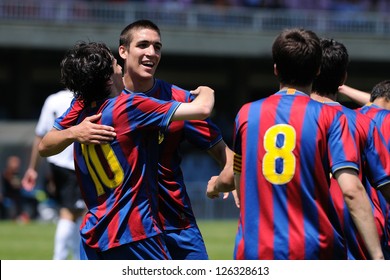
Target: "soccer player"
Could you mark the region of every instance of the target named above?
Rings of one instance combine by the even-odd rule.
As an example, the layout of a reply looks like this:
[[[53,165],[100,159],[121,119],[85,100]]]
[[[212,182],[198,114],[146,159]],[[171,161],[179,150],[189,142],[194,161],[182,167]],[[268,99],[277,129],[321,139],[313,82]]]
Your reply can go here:
[[[315,100],[322,102],[342,111],[347,116],[349,128],[356,141],[356,145],[360,156],[359,165],[359,177],[364,186],[371,201],[372,209],[379,235],[381,244],[385,248],[388,239],[386,231],[386,226],[387,222],[385,217],[387,205],[386,201],[378,191],[390,187],[390,160],[389,153],[385,144],[383,137],[376,127],[374,121],[368,117],[354,110],[348,108],[336,102],[338,89],[346,81],[349,58],[347,49],[343,44],[332,39],[320,39],[323,54],[320,73],[314,81],[311,96]],[[368,259],[370,258],[351,218],[350,214],[345,204],[343,196],[336,180],[332,176],[330,190],[339,216],[346,239],[349,259]]]
[[[54,240],[54,247],[53,260],[80,259],[80,238],[79,229],[83,215],[85,214],[86,208],[81,195],[74,168],[73,151],[73,147],[68,147],[60,153],[47,158],[55,187],[55,193],[54,197],[59,207],[59,215]],[[52,129],[55,119],[63,114],[69,106],[73,97],[73,93],[66,88],[48,96],[45,101],[37,124],[35,130],[35,136],[31,151],[29,164],[22,180],[23,187],[29,191],[35,188],[37,182],[40,157],[38,151],[38,146],[43,137],[48,131]]]
[[[182,142],[186,140],[200,149],[208,152],[218,163],[223,169],[232,170],[233,154],[222,138],[220,130],[208,117],[207,119],[176,122],[171,123],[166,131],[160,134],[159,149],[159,183],[158,202],[160,219],[165,233],[167,245],[173,259],[208,259],[207,251],[192,208],[190,198],[187,192],[183,173],[180,167],[181,161],[180,146]],[[119,53],[124,62],[124,83],[126,92],[142,92],[146,95],[163,100],[174,100],[182,102],[190,102],[194,97],[190,92],[164,81],[153,77],[161,58],[162,43],[159,27],[149,20],[138,20],[125,27],[121,33],[119,43]],[[225,184],[234,188],[233,174],[225,180]],[[76,137],[76,141],[85,141],[85,139],[80,139]],[[211,185],[215,184],[214,180],[209,180]],[[98,130],[95,135],[98,137]]]
[[[142,93],[123,90],[119,96],[112,98],[107,97],[115,96],[118,89],[123,89],[121,68],[117,63],[110,50],[103,43],[79,43],[67,53],[61,64],[61,77],[66,87],[75,92],[75,99],[72,105],[78,113],[77,123],[87,117],[101,112],[99,123],[114,127],[116,135],[115,140],[108,144],[96,145],[75,143],[75,166],[84,199],[88,209],[81,228],[82,247],[81,252],[81,259],[170,259],[161,230],[155,198],[157,194],[157,170],[159,131],[164,131],[172,121],[191,119],[204,119],[211,113],[214,103],[214,91],[206,87],[193,93],[200,94],[190,103],[183,103],[176,101],[162,101],[148,97]],[[71,108],[61,117],[57,119],[55,125],[60,131],[51,130],[41,141],[39,151],[42,156],[49,156],[59,152],[74,141],[71,129],[63,130],[69,126],[68,116],[72,123],[74,119]],[[158,44],[149,47],[158,49]]]
[[[371,93],[367,93],[351,87],[345,85],[340,87],[339,90],[340,93],[346,95],[358,104],[365,104],[364,106],[357,109],[360,113],[362,113],[366,115],[375,121],[376,125],[383,136],[387,147],[390,152],[390,131],[388,128],[390,125],[390,80],[384,80],[375,85],[371,91]],[[380,190],[381,194],[385,197],[388,203],[390,203],[390,190],[387,188],[381,188]]]
[[[197,225],[184,180],[184,176],[180,167],[181,160],[180,145],[185,139],[198,148],[207,152],[217,161],[221,168],[232,169],[233,154],[222,139],[221,133],[217,126],[209,119],[202,120],[175,122],[171,123],[166,132],[162,135],[159,147],[159,213],[166,237],[167,245],[173,259],[209,259],[201,233]],[[119,46],[119,53],[124,62],[124,83],[127,91],[143,92],[147,95],[163,100],[174,100],[182,102],[190,102],[193,97],[188,91],[154,77],[155,72],[161,58],[161,50],[162,44],[160,30],[154,23],[148,20],[139,20],[130,24],[123,29],[120,35]],[[230,185],[234,186],[233,176],[230,177]],[[154,50],[149,46],[155,46]]]
[[[354,141],[349,131],[345,115],[340,111],[311,99],[310,95],[313,81],[320,69],[322,53],[319,39],[313,31],[301,29],[286,29],[277,36],[272,47],[272,54],[274,62],[274,72],[280,83],[280,90],[269,97],[245,104],[239,111],[236,117],[234,140],[234,173],[236,186],[240,200],[240,217],[234,252],[234,259],[347,259],[346,250],[338,218],[335,212],[329,190],[330,173],[337,179],[349,210],[370,254],[372,259],[383,259],[383,256],[368,197],[358,177],[358,158]]]
[[[388,151],[390,151],[390,133],[388,128],[390,125],[390,80],[384,80],[375,85],[371,91],[371,94],[350,87],[342,89],[341,93],[346,95],[359,104],[366,103],[366,105],[358,109],[358,111],[368,116],[374,120],[379,130],[381,131],[387,146]],[[381,187],[380,192],[385,198],[388,204],[384,215],[387,217],[387,231],[388,241],[384,250],[384,252],[386,259],[390,259],[390,213],[389,209],[390,197],[390,191],[386,188]],[[368,96],[370,100],[366,100]]]

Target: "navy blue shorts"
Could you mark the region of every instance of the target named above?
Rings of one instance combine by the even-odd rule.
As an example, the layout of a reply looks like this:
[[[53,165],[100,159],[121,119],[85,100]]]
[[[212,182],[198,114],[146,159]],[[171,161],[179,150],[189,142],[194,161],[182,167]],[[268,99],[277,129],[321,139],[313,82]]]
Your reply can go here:
[[[166,244],[171,255],[173,260],[208,260],[208,256],[204,241],[198,226],[194,226],[186,229],[174,230],[166,230],[165,233]]]
[[[170,260],[171,258],[166,246],[162,235],[158,235],[153,237],[130,243],[104,251],[97,251],[88,246],[81,240],[80,257],[81,260]]]

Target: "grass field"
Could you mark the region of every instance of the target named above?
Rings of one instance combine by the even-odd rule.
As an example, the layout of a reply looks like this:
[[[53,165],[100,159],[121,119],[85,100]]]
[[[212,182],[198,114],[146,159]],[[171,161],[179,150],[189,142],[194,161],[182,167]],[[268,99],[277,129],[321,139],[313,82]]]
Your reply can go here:
[[[5,221],[0,221],[0,260],[49,260],[52,258],[54,234],[55,230],[55,224],[51,223],[47,223],[31,222],[27,224],[23,224]],[[232,258],[235,234],[236,233],[237,221],[233,220],[200,220],[198,223],[203,235],[209,255],[210,259],[215,260],[231,260]]]

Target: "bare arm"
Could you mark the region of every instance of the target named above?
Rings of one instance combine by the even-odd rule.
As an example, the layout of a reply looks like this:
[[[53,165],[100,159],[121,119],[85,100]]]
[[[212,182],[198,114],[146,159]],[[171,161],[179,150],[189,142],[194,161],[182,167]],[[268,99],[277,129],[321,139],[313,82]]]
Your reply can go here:
[[[343,85],[338,88],[339,93],[344,94],[342,95],[346,96],[359,105],[362,106],[369,102],[370,100],[370,93],[365,92],[348,86],[347,85]]]
[[[22,179],[22,187],[29,191],[35,188],[37,177],[38,179],[37,167],[39,163],[40,159],[39,153],[38,150],[38,146],[42,138],[36,135],[34,139],[34,141],[32,145],[29,164],[27,169]]]
[[[234,185],[233,170],[233,153],[230,149],[225,143],[224,141],[220,141],[220,142],[207,152],[219,163],[222,169],[221,173],[215,178],[209,182],[208,188],[208,192],[210,191],[216,194],[222,192],[229,192],[235,189]]]
[[[39,154],[44,157],[45,157],[57,154],[61,152],[75,141],[86,144],[103,144],[112,141],[116,135],[114,131],[114,128],[109,126],[96,124],[95,122],[101,117],[101,114],[97,114],[86,118],[79,124],[64,130],[58,130],[53,128],[52,130],[48,132],[39,144]]]
[[[222,140],[213,147],[208,152],[219,164],[222,170],[218,176],[212,176],[208,182],[207,189],[206,193],[209,198],[215,198],[219,197],[219,192],[224,192],[224,199],[226,199],[231,191],[237,205],[239,208],[239,205],[234,185],[233,170],[233,154],[232,150],[228,147],[224,141]]]
[[[206,86],[200,86],[195,90],[190,92],[198,96],[191,102],[187,103],[183,103],[178,107],[173,116],[171,120],[173,121],[180,120],[198,120],[196,119],[202,120],[208,117],[211,113],[213,109],[215,100],[214,97],[214,90]]]
[[[372,259],[384,259],[376,226],[374,220],[370,203],[366,192],[357,175],[355,170],[351,169],[342,169],[334,174],[343,193],[344,199],[354,222],[359,232],[365,243],[367,249]]]

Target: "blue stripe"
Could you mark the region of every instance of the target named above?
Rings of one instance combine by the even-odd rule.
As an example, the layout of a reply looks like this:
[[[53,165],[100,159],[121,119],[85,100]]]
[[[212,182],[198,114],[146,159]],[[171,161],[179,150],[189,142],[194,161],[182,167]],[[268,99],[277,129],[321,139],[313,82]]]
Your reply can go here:
[[[274,218],[274,222],[278,224],[275,226],[274,241],[274,254],[275,259],[289,259],[289,220],[287,210],[288,201],[287,194],[287,185],[272,185],[273,191]],[[279,103],[277,107],[275,123],[278,124],[290,124],[290,114],[293,103],[295,99],[295,96],[283,96],[279,101]]]
[[[315,203],[315,188],[317,187],[315,183],[313,174],[315,174],[315,155],[318,148],[316,139],[318,131],[318,120],[322,107],[318,106],[307,106],[303,120],[302,129],[302,135],[298,136],[301,140],[300,145],[304,145],[304,149],[301,149],[300,157],[305,166],[301,166],[301,171],[300,178],[302,187],[301,192],[302,201],[308,203],[303,203],[303,218],[305,237],[305,259],[314,259],[319,257],[317,256],[312,256],[311,252],[318,252],[319,248],[318,239],[319,241],[318,230],[319,226],[317,205]]]
[[[246,153],[246,160],[245,164],[246,168],[245,179],[246,183],[251,182],[255,185],[246,184],[245,195],[246,205],[258,205],[258,208],[254,207],[250,209],[246,207],[244,227],[248,226],[251,230],[244,228],[245,236],[244,242],[246,254],[248,256],[257,256],[258,254],[259,221],[260,217],[259,212],[260,212],[259,189],[260,187],[257,178],[258,167],[256,163],[258,162],[257,156],[259,139],[258,138],[260,121],[259,120],[259,116],[262,109],[262,102],[255,102],[251,104],[248,112],[247,141],[247,147],[249,152]]]

